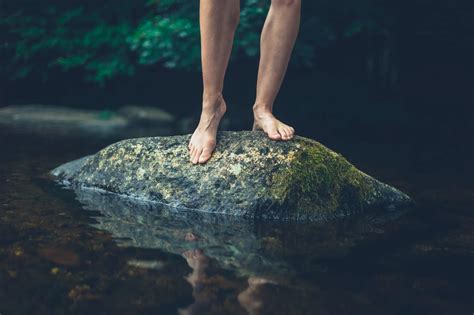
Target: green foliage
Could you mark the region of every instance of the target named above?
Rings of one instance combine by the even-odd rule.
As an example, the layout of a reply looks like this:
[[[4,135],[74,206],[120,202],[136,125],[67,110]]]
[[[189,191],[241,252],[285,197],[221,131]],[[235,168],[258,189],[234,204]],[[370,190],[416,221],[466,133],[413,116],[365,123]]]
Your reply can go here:
[[[2,19],[0,27],[8,29],[7,41],[2,45],[2,53],[11,57],[6,63],[1,63],[4,70],[13,78],[22,78],[34,71],[41,73],[44,78],[53,66],[66,70],[78,68],[86,70],[90,79],[100,83],[120,73],[132,74],[133,70],[128,49],[123,40],[131,32],[131,23],[125,19],[112,24],[98,11],[92,11],[88,8],[80,6],[71,8],[65,8],[50,5],[43,8],[36,8],[41,12],[32,12],[32,10],[18,10]]]
[[[166,68],[193,68],[197,66],[200,57],[198,13],[198,7],[195,2],[177,1],[171,1],[169,0],[165,2],[161,1],[156,5],[154,13],[148,15],[141,20],[128,38],[127,41],[133,51],[137,52],[139,64],[147,65],[162,62]],[[174,7],[175,6],[178,2],[180,6]]]
[[[265,17],[269,6],[269,1],[253,0],[248,0],[242,8],[241,11],[239,25],[235,35],[234,55],[243,55],[249,57],[254,57],[258,55],[259,51],[260,31],[263,26]]]
[[[5,76],[12,79],[38,74],[46,79],[48,74],[56,68],[64,70],[78,69],[85,72],[87,79],[100,83],[119,75],[132,75],[137,66],[142,65],[161,64],[166,67],[180,69],[199,69],[200,62],[199,11],[199,1],[179,0],[149,0],[81,1],[80,4],[56,0],[43,5],[28,1],[17,2],[11,0],[2,5],[3,16],[0,20],[0,31],[7,36],[0,47],[0,68]],[[301,29],[293,57],[293,62],[306,67],[313,66],[317,50],[332,44],[340,38],[354,36],[364,31],[365,24],[362,12],[364,8],[359,1],[356,6],[353,1],[345,0],[336,1],[322,0],[320,1],[303,1],[303,13]],[[269,5],[270,0],[242,0],[240,24],[236,34],[232,61],[242,58],[257,58],[259,51],[259,37]]]

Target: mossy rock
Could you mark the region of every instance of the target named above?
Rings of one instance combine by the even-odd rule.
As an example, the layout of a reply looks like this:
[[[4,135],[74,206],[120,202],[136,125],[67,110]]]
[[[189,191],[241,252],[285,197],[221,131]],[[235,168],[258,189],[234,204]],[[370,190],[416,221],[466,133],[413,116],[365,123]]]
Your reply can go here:
[[[107,147],[95,154],[63,165],[53,170],[52,174],[64,183],[73,187],[94,188],[131,197],[141,201],[160,202],[183,210],[187,209],[246,216],[255,218],[314,219],[336,217],[372,209],[382,209],[403,207],[411,203],[411,199],[405,194],[390,186],[382,183],[357,169],[344,158],[316,141],[298,136],[290,141],[272,141],[261,132],[242,131],[238,132],[222,132],[218,134],[218,145],[210,161],[203,165],[190,164],[187,146],[191,135],[141,138],[120,141]]]

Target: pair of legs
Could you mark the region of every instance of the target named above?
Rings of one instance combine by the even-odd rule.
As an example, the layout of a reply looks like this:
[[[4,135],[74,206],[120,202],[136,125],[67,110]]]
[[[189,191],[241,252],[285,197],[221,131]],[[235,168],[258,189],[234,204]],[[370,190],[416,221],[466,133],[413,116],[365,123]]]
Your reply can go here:
[[[211,258],[205,255],[202,249],[192,249],[186,251],[182,254],[192,271],[186,279],[192,287],[194,302],[184,309],[179,309],[177,314],[182,315],[204,314],[208,312],[216,301],[218,297],[213,290],[209,291],[208,288],[215,287],[215,280],[208,276],[207,271]],[[248,279],[248,287],[238,294],[237,298],[240,304],[250,315],[255,314],[261,314],[265,305],[260,295],[260,291],[265,284],[278,284],[275,281],[257,276],[250,276]],[[200,237],[192,232],[188,232],[185,236],[185,240],[190,242],[197,241]]]
[[[240,0],[200,0],[200,17],[202,68],[204,91],[201,117],[197,128],[193,134],[189,143],[190,157],[192,164],[203,163],[209,160],[215,148],[217,130],[221,119],[226,111],[226,104],[222,94],[224,78],[232,48],[235,31],[239,22],[240,8]],[[260,59],[258,72],[256,98],[253,108],[254,116],[253,130],[263,130],[272,140],[290,140],[294,134],[294,129],[275,118],[272,113],[274,102],[283,80],[297,35],[299,27],[301,6],[301,0],[271,0],[271,5],[262,31],[260,43]]]

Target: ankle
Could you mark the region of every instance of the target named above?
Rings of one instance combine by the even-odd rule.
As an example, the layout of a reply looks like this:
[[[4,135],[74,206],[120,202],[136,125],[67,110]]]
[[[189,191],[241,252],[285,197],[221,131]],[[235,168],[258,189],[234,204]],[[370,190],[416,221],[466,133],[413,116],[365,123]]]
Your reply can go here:
[[[226,110],[226,105],[224,100],[222,94],[218,93],[220,94],[207,95],[203,95],[202,112],[204,114],[213,114],[217,113],[224,114]]]
[[[202,96],[203,104],[211,104],[215,103],[221,99],[222,97],[222,92],[218,91],[210,91],[204,90]]]
[[[267,104],[257,103],[253,105],[253,110],[254,116],[258,118],[260,116],[265,115],[272,114],[272,106]]]

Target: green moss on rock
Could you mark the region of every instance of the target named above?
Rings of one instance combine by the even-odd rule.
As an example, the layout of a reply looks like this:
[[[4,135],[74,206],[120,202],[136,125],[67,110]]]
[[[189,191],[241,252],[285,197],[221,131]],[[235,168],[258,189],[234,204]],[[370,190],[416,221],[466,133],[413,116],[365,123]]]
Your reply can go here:
[[[348,210],[349,213],[351,208],[363,208],[363,201],[367,198],[370,188],[361,172],[352,165],[342,156],[328,149],[316,141],[301,138],[297,140],[301,148],[291,161],[291,166],[282,172],[274,174],[271,187],[271,193],[275,198],[285,202],[288,207],[296,208],[299,217],[311,217],[316,212],[322,215],[330,216],[337,215],[338,211]],[[347,203],[352,203],[351,207]]]

